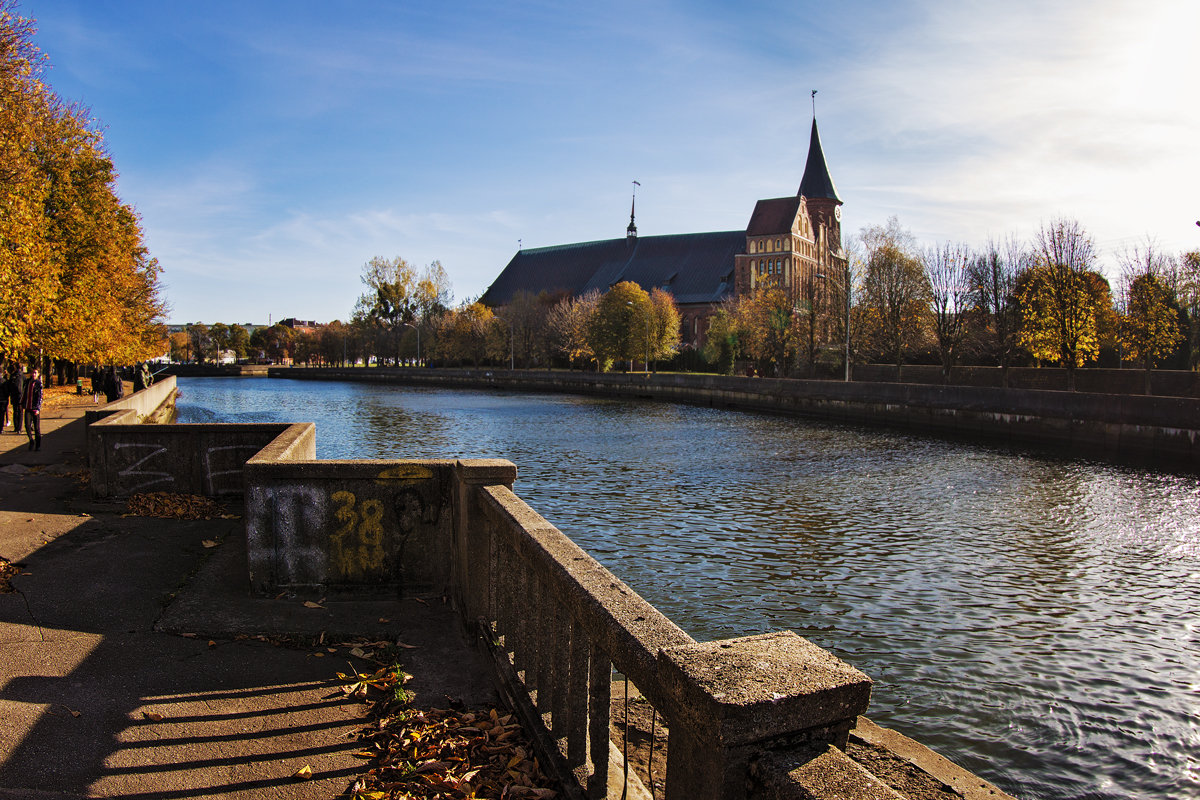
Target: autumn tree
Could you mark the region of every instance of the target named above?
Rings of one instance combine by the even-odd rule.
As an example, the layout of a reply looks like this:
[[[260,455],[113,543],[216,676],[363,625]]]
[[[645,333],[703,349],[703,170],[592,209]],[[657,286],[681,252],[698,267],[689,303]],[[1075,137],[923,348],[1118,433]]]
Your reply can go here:
[[[787,377],[796,358],[796,352],[801,336],[797,310],[789,294],[777,285],[765,285],[760,287],[751,295],[741,298],[734,308],[739,347],[742,355],[755,361],[763,374]]]
[[[510,350],[508,325],[499,320],[490,308],[476,301],[464,304],[438,318],[436,325],[436,343],[432,353],[446,361],[469,362],[477,366],[488,360],[496,361],[507,360]]]
[[[650,362],[669,359],[678,351],[681,339],[681,315],[672,294],[660,288],[653,288],[649,294],[650,312]]]
[[[653,313],[649,296],[637,283],[624,281],[615,285],[602,296],[590,321],[587,342],[594,353],[601,370],[606,372],[616,361],[628,361],[631,369],[633,360],[646,357]]]
[[[928,283],[932,314],[933,328],[942,364],[943,383],[949,383],[952,369],[958,360],[966,331],[967,314],[969,310],[971,292],[970,269],[972,262],[972,253],[966,245],[959,243],[946,243],[923,250],[921,257],[926,279]]]
[[[120,201],[115,190],[116,170],[105,152],[100,130],[93,128],[85,108],[65,104],[48,88],[43,75],[44,58],[32,43],[33,23],[19,16],[11,0],[0,0],[0,240],[6,245],[0,248],[0,353],[17,356],[36,347],[57,360],[128,363],[160,354],[166,338],[161,319],[166,308],[159,294],[159,267],[143,245],[140,222],[135,211]]]
[[[1168,269],[1163,278],[1179,306],[1181,314],[1181,328],[1186,350],[1186,362],[1189,369],[1196,369],[1200,364],[1200,249],[1183,253],[1168,262]]]
[[[1123,311],[1119,321],[1121,343],[1133,359],[1142,361],[1145,371],[1145,394],[1151,393],[1151,374],[1155,362],[1172,354],[1181,338],[1178,315],[1172,295],[1164,279],[1170,270],[1169,258],[1150,242],[1125,253],[1122,258],[1122,279]]]
[[[915,243],[911,233],[901,227],[897,218],[892,216],[885,226],[869,226],[859,234],[863,244],[865,260],[860,311],[867,321],[867,335],[871,337],[876,350],[896,363],[899,380],[906,352],[921,341],[928,330],[930,293],[929,283],[916,252]]]
[[[716,311],[709,319],[702,354],[707,361],[715,365],[719,373],[727,375],[733,374],[736,361],[740,353],[741,345],[741,332],[738,326],[737,304],[733,299],[727,299],[720,304]]]
[[[551,308],[547,315],[547,328],[550,344],[553,350],[567,359],[569,367],[573,368],[578,361],[581,367],[596,357],[588,340],[591,320],[598,306],[601,294],[599,290],[593,289],[578,297],[563,298]]]
[[[1002,386],[1008,388],[1011,363],[1018,349],[1018,335],[1021,323],[1020,309],[1016,296],[1017,276],[1027,270],[1031,263],[1031,253],[1015,236],[1003,242],[989,241],[984,250],[972,259],[969,270],[970,297],[974,312],[981,318],[988,343],[984,346],[993,356],[1001,370]]]
[[[1058,363],[1066,370],[1068,390],[1075,390],[1075,370],[1098,356],[1103,319],[1111,305],[1108,283],[1093,269],[1096,261],[1095,242],[1076,220],[1057,219],[1041,227],[1035,238],[1033,249],[1034,265],[1027,278],[1020,282],[1018,297],[1022,311],[1021,344],[1037,358]]]

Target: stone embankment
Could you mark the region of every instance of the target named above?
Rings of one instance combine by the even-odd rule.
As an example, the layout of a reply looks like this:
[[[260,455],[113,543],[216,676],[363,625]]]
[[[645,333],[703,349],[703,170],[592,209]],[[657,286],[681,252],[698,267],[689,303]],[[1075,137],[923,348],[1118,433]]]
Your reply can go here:
[[[634,398],[786,414],[841,423],[885,426],[907,431],[980,440],[1011,446],[1045,447],[1075,455],[1188,470],[1200,468],[1200,400],[1190,398],[967,386],[773,379],[674,373],[663,374],[467,369],[318,368],[272,368],[270,376],[302,379],[364,381],[453,388],[585,394],[618,398]]]

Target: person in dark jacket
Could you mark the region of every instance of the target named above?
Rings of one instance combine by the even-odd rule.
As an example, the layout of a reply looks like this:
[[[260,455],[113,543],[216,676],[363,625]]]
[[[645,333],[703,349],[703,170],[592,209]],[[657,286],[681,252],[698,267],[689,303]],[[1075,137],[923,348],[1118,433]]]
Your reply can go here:
[[[116,372],[115,367],[110,366],[105,372],[103,388],[106,398],[106,402],[112,402],[118,399],[120,386],[119,382],[120,380]]]
[[[93,369],[91,376],[91,390],[93,397],[94,403],[98,403],[98,398],[103,392],[104,376],[103,371],[99,366]]]
[[[2,421],[0,421],[0,433],[9,423],[9,418],[10,396],[12,385],[11,369],[5,368],[3,373],[4,379],[0,386],[0,397],[3,401],[0,407]]]
[[[21,405],[25,414],[25,426],[30,450],[40,450],[41,441],[40,422],[40,413],[42,409],[43,397],[43,389],[39,371],[36,367],[26,382],[23,389]]]
[[[21,365],[17,364],[13,371],[9,394],[6,400],[12,402],[14,433],[20,433],[22,428],[23,412],[21,404],[25,383],[24,376]]]

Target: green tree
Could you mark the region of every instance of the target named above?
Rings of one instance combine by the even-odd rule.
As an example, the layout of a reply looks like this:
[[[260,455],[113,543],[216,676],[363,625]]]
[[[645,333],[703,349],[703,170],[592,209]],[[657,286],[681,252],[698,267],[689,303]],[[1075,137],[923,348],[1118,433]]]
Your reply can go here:
[[[623,281],[618,283],[602,296],[590,321],[587,340],[602,371],[606,371],[617,361],[628,361],[632,371],[632,362],[636,359],[646,357],[650,321],[653,313],[648,294],[635,282]]]
[[[405,260],[398,256],[391,259],[376,255],[364,265],[361,281],[369,290],[359,298],[356,312],[376,327],[393,342],[391,354],[398,365],[402,356],[401,345],[406,325],[413,323],[417,315],[417,275],[415,269]]]
[[[250,335],[245,326],[238,324],[233,324],[229,326],[228,349],[232,350],[236,358],[240,360],[246,358],[250,348]]]
[[[230,326],[224,323],[216,322],[209,329],[209,335],[213,353],[213,361],[219,363],[223,352],[230,349],[230,344],[232,340],[232,335]]]
[[[201,322],[186,326],[191,357],[196,363],[204,364],[212,346],[212,342],[208,327]]]

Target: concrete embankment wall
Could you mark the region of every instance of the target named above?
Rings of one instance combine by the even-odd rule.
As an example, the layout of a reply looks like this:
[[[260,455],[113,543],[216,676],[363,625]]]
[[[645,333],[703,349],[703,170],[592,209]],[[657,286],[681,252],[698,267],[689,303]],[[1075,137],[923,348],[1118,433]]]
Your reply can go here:
[[[1200,467],[1200,401],[1191,398],[938,385],[794,380],[684,374],[641,374],[469,369],[313,368],[271,369],[271,376],[303,379],[381,382],[469,389],[573,393],[625,398],[636,398],[788,414],[842,423],[886,426],[915,432],[979,439],[1016,446],[1046,446],[1072,454],[1193,469]]]

